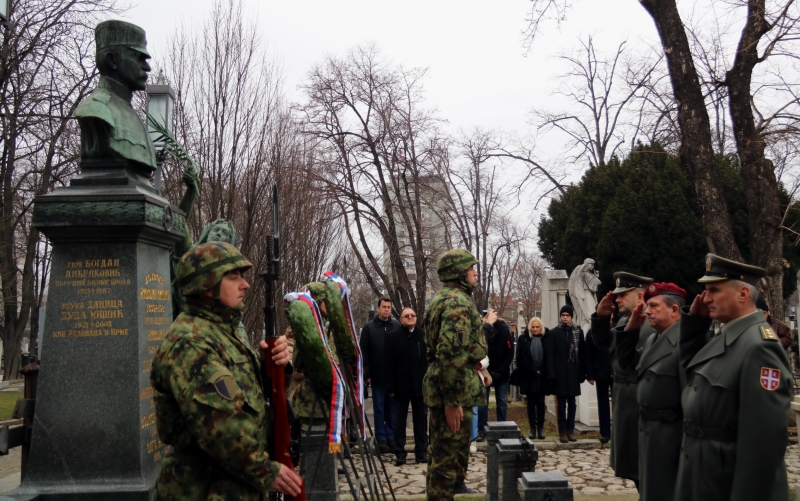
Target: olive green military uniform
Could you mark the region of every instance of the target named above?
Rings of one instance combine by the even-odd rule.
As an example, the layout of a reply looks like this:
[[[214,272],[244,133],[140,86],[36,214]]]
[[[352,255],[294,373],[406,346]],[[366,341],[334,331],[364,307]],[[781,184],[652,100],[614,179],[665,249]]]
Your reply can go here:
[[[469,439],[472,417],[471,407],[485,404],[484,391],[476,370],[478,363],[486,356],[487,346],[482,331],[482,322],[471,296],[472,288],[463,277],[467,270],[478,261],[468,252],[463,250],[452,250],[442,255],[437,266],[437,272],[444,286],[434,296],[426,313],[424,325],[427,350],[428,369],[423,379],[423,398],[431,413],[431,451],[428,464],[426,490],[428,500],[454,500],[455,488],[464,481],[469,460]],[[448,427],[445,414],[445,406],[462,406],[463,418],[459,429],[455,434]]]
[[[193,295],[199,290],[214,289],[218,298],[218,284],[226,271],[250,268],[250,263],[229,244],[216,242],[196,247],[181,260],[179,279],[194,275],[193,281],[182,288],[189,301],[184,310],[170,327],[153,361],[151,373],[159,438],[173,449],[163,460],[152,500],[261,500],[280,471],[280,464],[270,461],[266,451],[268,426],[264,395],[260,380],[261,362],[257,353],[246,343],[239,310],[222,306],[218,300]]]
[[[639,450],[639,488],[641,501],[674,501],[675,486],[678,470],[681,443],[683,436],[683,414],[681,408],[681,393],[685,383],[685,374],[680,363],[679,341],[680,337],[680,322],[676,322],[665,330],[660,336],[655,332],[648,336],[640,354],[636,349],[640,336],[639,330],[617,331],[616,336],[620,365],[627,370],[633,368],[637,374],[636,397],[639,408],[638,436]]]
[[[639,473],[638,469],[639,459],[638,428],[639,411],[636,398],[637,384],[637,373],[635,368],[625,369],[620,364],[615,331],[624,329],[628,322],[628,317],[622,317],[618,322],[614,331],[610,327],[610,317],[598,317],[596,313],[591,316],[592,337],[596,347],[609,350],[614,376],[614,382],[612,390],[612,424],[610,464],[618,477],[639,481]],[[646,323],[639,331],[639,336],[634,347],[638,353],[642,350],[647,339],[655,331]]]
[[[682,309],[680,345],[681,359],[686,371],[687,385],[682,393],[682,406],[685,418],[683,444],[676,489],[676,501],[786,501],[789,497],[786,467],[784,457],[788,443],[787,425],[789,418],[792,384],[786,356],[777,337],[758,310],[723,324],[721,332],[709,340],[707,334],[711,322],[710,318],[689,315],[689,306]],[[767,270],[729,261],[709,253],[706,264],[707,274],[699,280],[706,283],[735,279],[755,285]]]

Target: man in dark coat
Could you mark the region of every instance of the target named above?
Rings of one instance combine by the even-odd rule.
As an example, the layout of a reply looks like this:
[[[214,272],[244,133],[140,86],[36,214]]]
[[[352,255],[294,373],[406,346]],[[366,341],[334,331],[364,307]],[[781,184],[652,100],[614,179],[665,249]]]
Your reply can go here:
[[[646,305],[639,304],[634,310],[625,329],[616,332],[619,363],[626,370],[635,369],[638,375],[637,399],[640,410],[639,427],[639,464],[640,500],[645,501],[674,501],[681,443],[683,435],[683,415],[681,407],[681,393],[685,383],[685,374],[680,363],[680,352],[678,344],[680,336],[680,308],[685,305],[686,291],[672,283],[653,283],[646,288],[645,297]],[[644,310],[646,310],[646,319],[655,332],[648,337],[640,354],[636,349],[640,329],[645,322]]]
[[[363,376],[366,383],[372,387],[375,436],[380,453],[390,453],[394,450],[389,444],[394,442],[393,415],[393,401],[386,391],[385,362],[385,342],[390,333],[400,329],[400,323],[391,317],[392,305],[391,299],[387,296],[382,296],[379,300],[377,314],[371,321],[365,324],[361,331],[360,344],[363,360]]]
[[[487,340],[489,363],[488,370],[492,378],[491,387],[495,388],[496,406],[496,421],[505,421],[507,416],[507,396],[509,385],[510,368],[514,355],[514,340],[507,323],[498,317],[494,309],[488,311],[483,321],[483,332]],[[478,441],[482,441],[485,434],[485,427],[488,422],[488,407],[490,387],[486,387],[486,393],[487,405],[478,408],[478,421],[479,437]]]
[[[584,336],[581,327],[572,322],[574,311],[572,305],[563,305],[560,311],[560,320],[558,326],[549,331],[549,337],[546,347],[546,358],[547,377],[550,383],[551,391],[557,398],[558,410],[558,424],[561,442],[577,441],[574,431],[575,425],[576,403],[575,397],[581,394],[580,384],[586,380],[592,384],[594,383],[589,360],[587,355]]]
[[[416,326],[417,316],[412,307],[403,308],[400,318],[401,328],[388,336],[386,342],[386,367],[387,389],[389,396],[393,398],[395,411],[394,422],[396,424],[394,445],[396,458],[395,465],[400,466],[406,463],[406,425],[409,403],[412,409],[412,417],[415,445],[415,457],[418,464],[427,463],[427,408],[424,403],[422,391],[422,382],[427,370],[426,348],[423,329]]]
[[[681,361],[686,371],[687,385],[683,391],[684,433],[675,498],[684,501],[784,501],[789,498],[787,474],[784,457],[788,443],[787,425],[789,418],[793,381],[788,367],[789,363],[776,334],[755,306],[758,281],[767,274],[767,270],[707,254],[706,273],[699,281],[707,287],[682,314],[680,340]],[[707,333],[713,319],[721,321],[721,332],[709,339]]]
[[[635,370],[624,370],[619,366],[615,338],[610,327],[610,322],[616,302],[621,317],[616,326],[624,329],[628,321],[628,316],[643,299],[645,288],[654,280],[646,277],[642,277],[625,272],[615,272],[614,276],[616,288],[606,295],[597,306],[597,312],[592,315],[591,327],[595,346],[609,351],[614,373],[614,383],[612,391],[613,413],[611,443],[610,464],[616,476],[633,480],[638,487],[639,476],[638,471],[638,424],[639,412],[636,397],[637,374]],[[640,338],[636,346],[636,350],[641,350],[648,336],[654,331],[646,323],[640,330]]]
[[[610,440],[611,434],[611,415],[609,401],[609,392],[612,386],[613,380],[613,372],[611,364],[611,358],[608,350],[598,348],[594,342],[592,330],[590,329],[586,336],[586,347],[595,381],[595,385],[598,403],[598,414],[600,433],[600,443],[606,443]]]

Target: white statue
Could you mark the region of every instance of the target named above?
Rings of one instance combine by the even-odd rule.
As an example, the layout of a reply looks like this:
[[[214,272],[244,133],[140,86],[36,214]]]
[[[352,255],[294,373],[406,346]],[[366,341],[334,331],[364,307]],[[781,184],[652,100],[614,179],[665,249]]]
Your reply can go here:
[[[591,325],[591,315],[596,311],[597,301],[596,293],[601,283],[598,272],[594,267],[595,261],[590,258],[586,258],[583,264],[577,266],[573,271],[569,278],[568,285],[568,290],[575,312],[573,323],[578,324],[586,333]]]

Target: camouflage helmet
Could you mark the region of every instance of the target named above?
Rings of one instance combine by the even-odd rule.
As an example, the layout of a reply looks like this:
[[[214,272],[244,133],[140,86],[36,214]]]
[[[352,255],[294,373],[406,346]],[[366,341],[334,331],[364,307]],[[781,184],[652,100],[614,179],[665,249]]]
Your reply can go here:
[[[181,294],[185,296],[195,295],[213,288],[222,281],[222,277],[228,272],[235,270],[245,271],[252,268],[252,264],[231,244],[224,242],[210,242],[193,247],[183,255],[177,267],[177,279]]]
[[[464,249],[454,249],[445,253],[439,258],[437,266],[437,272],[438,276],[441,281],[452,281],[457,280],[468,271],[470,267],[478,263],[478,261],[472,253]]]

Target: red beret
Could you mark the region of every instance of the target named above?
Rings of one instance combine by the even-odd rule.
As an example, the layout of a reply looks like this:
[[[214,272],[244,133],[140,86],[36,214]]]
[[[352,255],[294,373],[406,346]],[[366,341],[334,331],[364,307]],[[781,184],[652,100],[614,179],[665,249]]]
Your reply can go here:
[[[686,291],[682,288],[673,283],[661,282],[663,283],[651,283],[646,289],[644,296],[645,301],[646,301],[655,296],[665,294],[672,294],[680,296],[685,300],[686,298]]]

